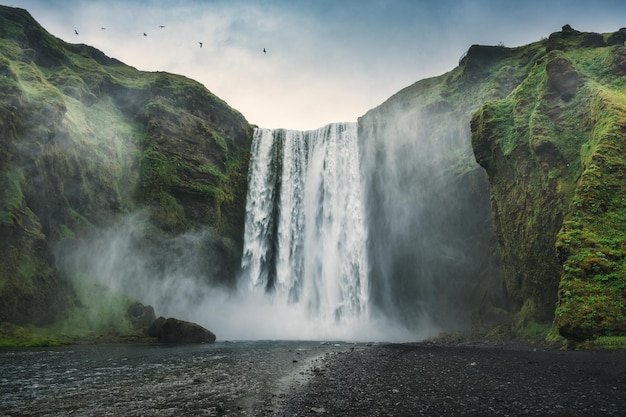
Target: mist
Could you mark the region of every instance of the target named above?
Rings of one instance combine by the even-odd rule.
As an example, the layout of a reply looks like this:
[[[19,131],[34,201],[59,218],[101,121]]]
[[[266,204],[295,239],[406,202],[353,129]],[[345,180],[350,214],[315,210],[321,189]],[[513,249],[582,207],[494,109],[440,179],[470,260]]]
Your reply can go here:
[[[285,340],[404,341],[414,340],[416,335],[386,319],[367,316],[349,319],[337,324],[311,314],[305,305],[291,302],[261,288],[252,289],[246,280],[240,280],[235,288],[223,284],[224,277],[219,276],[219,259],[211,254],[210,249],[217,239],[215,232],[206,227],[177,236],[166,235],[151,228],[146,214],[139,211],[121,218],[103,230],[84,236],[72,244],[61,244],[56,252],[58,268],[73,279],[85,311],[92,321],[109,324],[120,317],[118,299],[107,294],[128,296],[154,308],[157,316],[173,317],[198,323],[214,332],[219,340]],[[102,305],[108,301],[112,305]]]
[[[490,215],[488,185],[484,173],[475,161],[470,145],[469,115],[445,102],[428,103],[422,97],[413,97],[407,101],[396,99],[365,115],[360,121],[359,139],[367,223],[370,233],[368,251],[371,267],[370,282],[373,306],[390,318],[418,332],[434,328],[443,331],[467,330],[474,325],[472,317],[485,301],[503,305],[498,262],[492,251],[494,239]]]
[[[222,255],[216,251],[221,239],[216,231],[205,226],[174,236],[156,230],[142,211],[121,217],[102,230],[81,237],[77,242],[60,246],[56,257],[61,270],[74,279],[77,286],[89,286],[128,296],[154,307],[156,314],[196,322],[216,333],[219,340],[305,340],[417,341],[448,331],[465,330],[473,326],[473,314],[486,302],[504,307],[498,263],[491,251],[494,239],[491,224],[488,189],[485,174],[475,161],[470,147],[468,115],[445,104],[428,105],[418,98],[410,106],[391,104],[369,112],[356,124],[333,124],[308,132],[257,129],[253,143],[244,248],[240,276],[225,276]],[[83,296],[99,298],[98,290],[82,291]],[[82,301],[95,306],[96,299]]]

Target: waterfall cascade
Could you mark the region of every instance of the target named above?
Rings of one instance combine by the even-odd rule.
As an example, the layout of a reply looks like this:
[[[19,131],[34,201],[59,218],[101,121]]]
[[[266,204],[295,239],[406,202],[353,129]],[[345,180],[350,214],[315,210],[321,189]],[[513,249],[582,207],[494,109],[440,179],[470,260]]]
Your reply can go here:
[[[368,265],[366,253],[367,236],[362,205],[356,123],[329,124],[317,130],[304,131],[257,129],[254,134],[247,203],[244,251],[242,262],[245,283],[249,290],[265,293],[274,303],[295,306],[320,329],[353,324],[368,315]]]

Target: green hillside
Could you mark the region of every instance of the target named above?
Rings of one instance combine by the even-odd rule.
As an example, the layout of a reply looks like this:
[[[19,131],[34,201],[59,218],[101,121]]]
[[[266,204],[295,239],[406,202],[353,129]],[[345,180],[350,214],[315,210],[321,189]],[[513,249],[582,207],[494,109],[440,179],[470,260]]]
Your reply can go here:
[[[195,81],[174,74],[141,72],[85,45],[68,44],[50,35],[24,10],[0,6],[0,324],[48,326],[95,309],[76,286],[76,278],[60,272],[58,255],[68,248],[81,246],[85,236],[97,234],[121,216],[141,210],[151,225],[142,247],[157,248],[166,237],[206,228],[212,229],[211,239],[201,243],[219,259],[214,276],[227,285],[233,285],[240,257],[245,211],[246,179],[252,128],[244,117]],[[99,310],[94,316],[107,315]]]

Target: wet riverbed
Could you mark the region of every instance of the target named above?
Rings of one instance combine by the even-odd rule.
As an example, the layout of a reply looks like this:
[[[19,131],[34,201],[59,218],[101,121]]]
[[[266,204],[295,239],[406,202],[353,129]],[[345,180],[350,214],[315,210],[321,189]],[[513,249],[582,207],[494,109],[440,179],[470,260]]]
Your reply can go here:
[[[310,342],[221,342],[214,344],[177,346],[153,345],[114,345],[72,346],[57,348],[0,349],[0,415],[15,416],[212,416],[271,415],[280,404],[286,388],[305,383],[322,357],[335,354],[353,348],[351,344]]]

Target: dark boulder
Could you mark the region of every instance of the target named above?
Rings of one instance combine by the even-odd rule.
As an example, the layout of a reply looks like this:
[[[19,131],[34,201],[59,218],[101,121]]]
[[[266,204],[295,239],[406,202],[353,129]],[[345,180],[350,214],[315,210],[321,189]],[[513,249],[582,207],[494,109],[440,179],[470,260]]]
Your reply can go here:
[[[623,28],[618,31],[610,35],[608,39],[607,38],[607,43],[609,46],[618,45],[624,45],[626,41],[626,29]]]
[[[622,76],[626,75],[626,48],[616,48],[613,52],[613,66],[614,68],[613,73],[617,76]]]
[[[551,92],[557,93],[563,101],[569,101],[575,96],[579,81],[579,76],[572,65],[567,59],[557,56],[549,61],[546,67],[548,78],[548,85]]]
[[[161,343],[214,343],[216,339],[215,334],[198,324],[184,321],[174,318],[170,318],[158,317],[152,324],[148,332],[148,336],[155,337]]]
[[[126,317],[130,324],[133,329],[142,331],[146,334],[154,321],[155,321],[156,317],[154,310],[152,306],[146,306],[139,302],[134,302],[129,305],[126,311]]]
[[[597,33],[585,33],[579,45],[582,47],[594,48],[607,46],[602,35]]]

